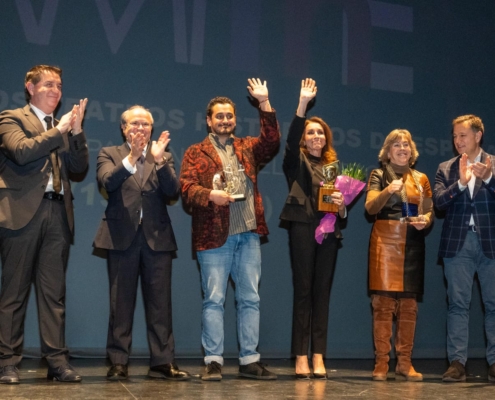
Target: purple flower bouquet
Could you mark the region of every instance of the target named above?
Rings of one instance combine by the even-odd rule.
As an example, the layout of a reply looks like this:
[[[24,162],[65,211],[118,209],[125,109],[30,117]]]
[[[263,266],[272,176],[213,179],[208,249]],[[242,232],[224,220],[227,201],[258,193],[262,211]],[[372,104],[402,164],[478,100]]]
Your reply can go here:
[[[365,168],[357,164],[353,163],[344,168],[341,175],[337,176],[335,183],[335,187],[340,190],[344,198],[344,202],[346,206],[350,204],[363,189],[367,185],[364,181],[366,174]],[[334,232],[336,219],[336,215],[333,213],[327,213],[322,219],[319,226],[315,229],[315,238],[318,243],[321,244],[327,233]]]

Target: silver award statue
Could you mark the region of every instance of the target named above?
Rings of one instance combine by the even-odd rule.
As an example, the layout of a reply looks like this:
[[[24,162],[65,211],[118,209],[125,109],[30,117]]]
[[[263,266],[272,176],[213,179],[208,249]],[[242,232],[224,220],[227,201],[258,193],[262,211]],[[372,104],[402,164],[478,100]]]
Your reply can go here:
[[[236,171],[229,164],[223,171],[219,171],[214,174],[212,185],[214,190],[222,190],[229,194],[237,201],[241,200],[245,200],[245,194],[241,193],[242,187],[242,179],[238,173],[245,172],[243,167],[240,163]]]

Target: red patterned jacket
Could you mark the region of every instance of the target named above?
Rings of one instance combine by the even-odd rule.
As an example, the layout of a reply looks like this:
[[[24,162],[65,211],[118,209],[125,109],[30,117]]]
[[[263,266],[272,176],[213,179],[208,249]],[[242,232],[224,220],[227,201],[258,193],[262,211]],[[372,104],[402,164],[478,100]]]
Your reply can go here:
[[[201,143],[195,144],[188,148],[184,155],[180,175],[180,181],[182,192],[182,198],[186,208],[192,209],[192,241],[194,250],[199,251],[221,247],[226,242],[229,231],[229,207],[216,205],[208,199],[212,188],[213,175],[223,169],[220,157],[207,136]],[[265,221],[262,200],[257,184],[257,175],[259,165],[267,162],[276,155],[280,142],[280,133],[275,112],[266,112],[260,111],[260,136],[254,137],[234,138],[234,144],[235,153],[239,161],[244,167],[246,176],[250,178],[253,183],[254,191],[255,213],[257,225],[257,233],[261,235],[268,235],[268,229]]]

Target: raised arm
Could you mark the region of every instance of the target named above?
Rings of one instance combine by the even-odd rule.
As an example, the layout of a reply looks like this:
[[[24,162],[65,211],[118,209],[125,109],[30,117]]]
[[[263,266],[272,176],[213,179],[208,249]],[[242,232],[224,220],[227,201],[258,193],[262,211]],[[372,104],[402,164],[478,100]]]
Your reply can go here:
[[[304,118],[306,114],[307,108],[308,103],[316,96],[317,90],[315,79],[307,78],[302,81],[298,107],[296,111],[296,115],[302,118]]]
[[[260,109],[266,112],[271,112],[273,111],[269,101],[268,92],[266,81],[265,80],[262,84],[260,78],[249,78],[248,80],[249,86],[247,86],[248,91],[252,96],[258,100]]]

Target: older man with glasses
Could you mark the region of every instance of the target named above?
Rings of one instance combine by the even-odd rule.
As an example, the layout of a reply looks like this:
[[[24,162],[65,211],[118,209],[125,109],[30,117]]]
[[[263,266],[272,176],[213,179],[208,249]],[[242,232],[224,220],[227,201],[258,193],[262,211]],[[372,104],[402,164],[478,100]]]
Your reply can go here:
[[[187,372],[179,370],[175,363],[174,340],[172,327],[171,286],[172,256],[177,247],[166,205],[167,200],[178,195],[179,183],[175,173],[173,155],[165,150],[170,141],[169,131],[162,132],[157,141],[150,142],[153,120],[151,113],[143,107],[136,105],[125,111],[121,118],[121,127],[125,140],[123,145],[102,148],[97,159],[97,182],[108,192],[108,204],[93,246],[108,250],[108,268],[110,284],[110,313],[107,342],[107,353],[112,365],[107,374],[108,380],[124,380],[128,378],[128,364],[132,339],[132,329],[138,281],[140,276],[146,314],[147,332],[151,355],[148,377],[175,380],[186,380],[191,378]]]

